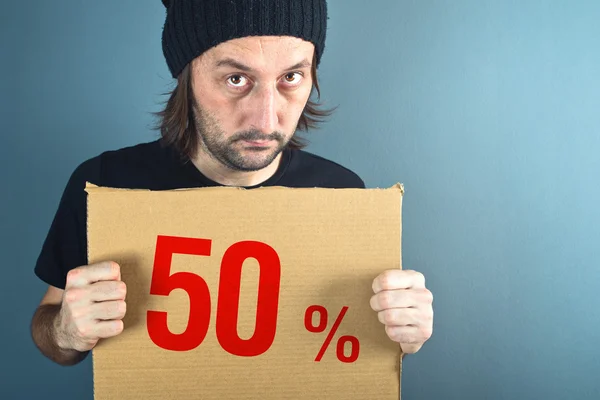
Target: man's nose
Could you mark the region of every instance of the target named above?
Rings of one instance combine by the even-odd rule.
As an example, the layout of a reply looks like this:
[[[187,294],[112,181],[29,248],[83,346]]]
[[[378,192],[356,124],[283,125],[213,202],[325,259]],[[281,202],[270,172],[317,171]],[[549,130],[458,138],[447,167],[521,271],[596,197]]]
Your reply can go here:
[[[278,121],[277,108],[278,94],[275,88],[271,87],[265,87],[260,89],[252,100],[254,104],[250,123],[253,127],[266,134],[273,133],[277,129]]]

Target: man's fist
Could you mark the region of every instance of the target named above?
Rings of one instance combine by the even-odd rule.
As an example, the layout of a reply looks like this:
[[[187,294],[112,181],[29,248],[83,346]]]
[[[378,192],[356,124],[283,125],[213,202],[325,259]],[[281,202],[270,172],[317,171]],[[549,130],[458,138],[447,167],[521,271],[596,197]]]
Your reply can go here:
[[[375,294],[371,297],[370,304],[372,309],[378,313],[379,321],[385,325],[385,330],[390,339],[400,344],[403,353],[416,353],[431,336],[433,331],[433,295],[425,286],[425,277],[420,273],[415,271],[394,269],[396,270],[387,270],[374,279],[372,287]]]
[[[69,271],[60,311],[55,322],[56,339],[59,346],[64,349],[73,349],[81,352],[90,350],[95,346],[99,339],[115,336],[121,333],[123,329],[122,319],[126,312],[126,284],[121,281],[120,266],[113,262],[103,262],[95,264],[79,267]]]

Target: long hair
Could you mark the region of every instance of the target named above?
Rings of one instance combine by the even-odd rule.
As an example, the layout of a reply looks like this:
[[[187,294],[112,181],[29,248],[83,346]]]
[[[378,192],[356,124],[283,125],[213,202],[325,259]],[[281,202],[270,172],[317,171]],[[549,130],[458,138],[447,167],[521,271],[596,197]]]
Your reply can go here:
[[[174,145],[182,155],[190,158],[196,153],[199,143],[193,112],[194,98],[191,84],[192,80],[190,62],[182,71],[178,77],[175,88],[171,91],[164,94],[169,96],[162,111],[153,113],[158,119],[155,129],[159,130],[164,143],[168,145]],[[323,120],[332,114],[335,109],[322,109],[319,104],[309,98],[297,124],[297,129],[288,144],[288,148],[301,149],[307,146],[307,140],[298,136],[298,131],[307,131],[311,129],[317,129]],[[316,63],[314,57],[311,72],[313,84],[311,95],[316,91],[318,101],[320,98],[320,90],[317,77]]]

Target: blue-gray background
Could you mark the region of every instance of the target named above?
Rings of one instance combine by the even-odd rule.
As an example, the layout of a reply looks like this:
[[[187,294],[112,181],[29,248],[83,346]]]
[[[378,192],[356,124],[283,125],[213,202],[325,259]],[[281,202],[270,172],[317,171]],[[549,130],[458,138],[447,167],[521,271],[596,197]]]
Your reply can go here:
[[[330,30],[320,76],[324,101],[340,109],[323,129],[311,134],[311,150],[353,168],[372,187],[405,183],[403,265],[424,272],[435,297],[435,333],[421,352],[405,360],[403,399],[600,399],[600,315],[598,258],[600,243],[599,181],[600,119],[600,2],[593,0],[484,1],[330,0]],[[91,360],[72,368],[58,367],[39,355],[29,337],[29,319],[45,288],[31,271],[67,178],[77,163],[102,151],[156,138],[149,112],[157,110],[171,84],[159,45],[164,12],[160,1],[29,1],[4,1],[0,11],[1,181],[2,328],[0,332],[0,399],[92,399]]]

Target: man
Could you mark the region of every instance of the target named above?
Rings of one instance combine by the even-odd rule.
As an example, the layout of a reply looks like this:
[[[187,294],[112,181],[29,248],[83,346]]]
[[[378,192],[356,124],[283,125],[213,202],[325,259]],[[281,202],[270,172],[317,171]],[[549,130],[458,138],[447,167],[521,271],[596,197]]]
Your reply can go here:
[[[32,337],[42,354],[61,365],[72,365],[81,361],[100,339],[120,334],[123,328],[122,319],[126,312],[126,286],[120,279],[119,265],[110,260],[92,265],[87,265],[86,228],[86,196],[84,190],[86,180],[100,186],[157,190],[224,185],[251,188],[275,185],[293,187],[363,188],[365,184],[355,173],[333,162],[307,152],[296,132],[313,126],[328,113],[309,100],[311,93],[319,90],[316,73],[325,45],[327,10],[326,0],[163,0],[167,12],[162,41],[166,62],[177,84],[163,111],[159,113],[161,138],[155,141],[101,154],[80,164],[69,179],[35,267],[36,275],[49,285],[32,319]],[[404,354],[417,352],[432,333],[432,294],[426,289],[423,275],[414,271],[387,269],[382,265],[382,274],[373,281],[374,294],[370,304],[391,340],[398,342]]]

